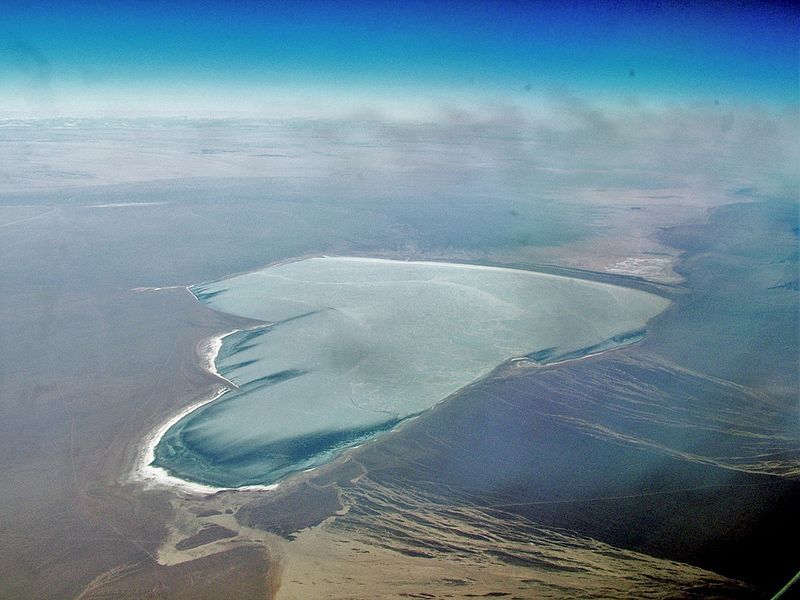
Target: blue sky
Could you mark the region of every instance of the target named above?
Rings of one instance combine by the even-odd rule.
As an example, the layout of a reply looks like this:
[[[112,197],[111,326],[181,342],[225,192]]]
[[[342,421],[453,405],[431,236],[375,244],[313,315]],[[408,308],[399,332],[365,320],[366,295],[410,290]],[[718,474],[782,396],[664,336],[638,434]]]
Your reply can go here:
[[[797,11],[776,3],[672,3],[356,2],[285,2],[275,3],[175,2],[166,7],[157,2],[5,2],[0,30],[0,111],[61,114],[79,110],[118,113],[254,112],[269,116],[306,105],[311,112],[330,105],[370,108],[388,103],[529,102],[531,98],[558,92],[622,102],[754,102],[794,106],[798,103],[799,20]]]

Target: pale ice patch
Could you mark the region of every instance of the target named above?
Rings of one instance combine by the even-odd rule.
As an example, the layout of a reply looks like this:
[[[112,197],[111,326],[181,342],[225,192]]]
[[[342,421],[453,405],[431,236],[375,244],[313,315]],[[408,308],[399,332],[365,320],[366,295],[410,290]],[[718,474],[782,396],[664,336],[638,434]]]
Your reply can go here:
[[[518,270],[472,265],[342,257],[318,257],[277,265],[262,270],[190,288],[199,300],[215,310],[268,323],[265,327],[230,334],[214,349],[214,371],[240,388],[172,424],[163,453],[154,452],[158,463],[180,476],[235,485],[273,482],[286,474],[320,465],[337,453],[426,410],[509,359],[533,355],[538,361],[578,356],[635,341],[648,320],[666,308],[670,301],[646,292],[596,282]]]

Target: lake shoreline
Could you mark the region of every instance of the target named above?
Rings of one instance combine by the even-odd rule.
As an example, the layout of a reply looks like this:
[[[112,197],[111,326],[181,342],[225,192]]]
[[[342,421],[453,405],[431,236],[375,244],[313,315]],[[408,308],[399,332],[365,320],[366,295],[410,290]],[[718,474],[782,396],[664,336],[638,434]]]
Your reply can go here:
[[[166,433],[176,424],[198,410],[222,398],[227,394],[239,391],[238,385],[220,373],[217,362],[225,339],[240,332],[268,328],[275,324],[264,322],[260,325],[242,329],[236,329],[207,339],[198,344],[198,353],[202,368],[226,384],[229,390],[218,391],[209,398],[191,405],[163,424],[147,437],[145,449],[139,456],[134,478],[153,484],[175,485],[185,491],[202,494],[233,490],[247,491],[260,490],[274,490],[280,484],[300,474],[346,458],[354,448],[384,436],[384,434],[372,434],[346,446],[324,462],[309,468],[300,468],[276,481],[265,484],[248,484],[240,486],[226,486],[194,481],[189,476],[185,479],[172,474],[162,466],[153,465],[156,449]],[[476,378],[441,397],[431,408],[458,394],[464,389],[481,381],[505,365],[513,363],[518,367],[526,361],[541,367],[596,356],[610,350],[622,348],[641,341],[644,337],[644,329],[624,332],[585,347],[566,352],[544,351],[509,357],[485,371]],[[370,265],[393,265],[449,268],[455,266],[465,270],[500,272],[518,275],[523,273],[536,275],[562,283],[572,278],[559,274],[516,269],[489,265],[477,265],[436,261],[395,261],[381,258],[351,257],[323,257],[317,257],[322,260],[329,258],[347,263],[358,263]],[[202,290],[206,284],[198,284],[186,288],[201,305],[205,305]],[[633,289],[586,278],[586,285],[607,288]],[[394,431],[403,426],[406,420],[418,418],[422,413],[415,412],[391,425],[388,430]],[[301,262],[309,259],[301,257],[275,263],[283,265]],[[249,273],[260,273],[267,269],[260,269]],[[216,281],[231,281],[232,277]],[[217,293],[211,293],[206,299],[213,297]]]

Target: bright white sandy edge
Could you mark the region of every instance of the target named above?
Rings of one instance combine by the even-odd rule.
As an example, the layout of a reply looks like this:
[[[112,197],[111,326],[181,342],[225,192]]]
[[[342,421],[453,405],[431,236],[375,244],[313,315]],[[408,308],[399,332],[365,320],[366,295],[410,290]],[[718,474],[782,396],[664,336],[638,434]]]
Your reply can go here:
[[[275,490],[279,484],[245,486],[233,488],[215,487],[185,480],[171,475],[163,468],[151,465],[155,458],[155,449],[161,439],[170,428],[187,415],[203,406],[216,400],[229,390],[225,388],[217,388],[211,397],[193,404],[185,408],[148,435],[138,453],[130,480],[139,483],[144,483],[151,487],[162,486],[181,489],[186,492],[198,494],[213,494],[221,491],[232,490]],[[237,329],[221,335],[211,337],[198,344],[197,351],[202,363],[203,368],[235,387],[235,385],[217,372],[215,362],[224,338],[241,330]]]

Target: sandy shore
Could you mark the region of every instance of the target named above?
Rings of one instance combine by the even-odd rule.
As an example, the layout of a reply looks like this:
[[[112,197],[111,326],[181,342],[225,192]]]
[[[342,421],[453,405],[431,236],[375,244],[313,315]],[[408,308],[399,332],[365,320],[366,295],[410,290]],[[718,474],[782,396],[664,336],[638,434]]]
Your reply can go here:
[[[155,449],[168,430],[187,415],[219,398],[229,391],[238,389],[237,385],[220,374],[216,368],[216,359],[226,337],[240,331],[240,328],[205,339],[197,345],[196,351],[203,369],[227,384],[217,386],[209,397],[188,406],[165,422],[146,436],[140,449],[137,453],[136,461],[129,477],[130,482],[143,483],[147,486],[165,486],[193,494],[207,495],[232,489],[241,490],[272,490],[277,488],[279,484],[246,486],[235,488],[216,487],[185,480],[172,475],[164,469],[152,464],[155,459]]]
[[[217,336],[213,336],[202,341],[196,346],[196,353],[200,359],[201,365],[203,369],[226,383],[228,387],[235,390],[239,389],[236,384],[219,373],[216,367],[216,360],[225,338],[242,330],[236,329]]]

